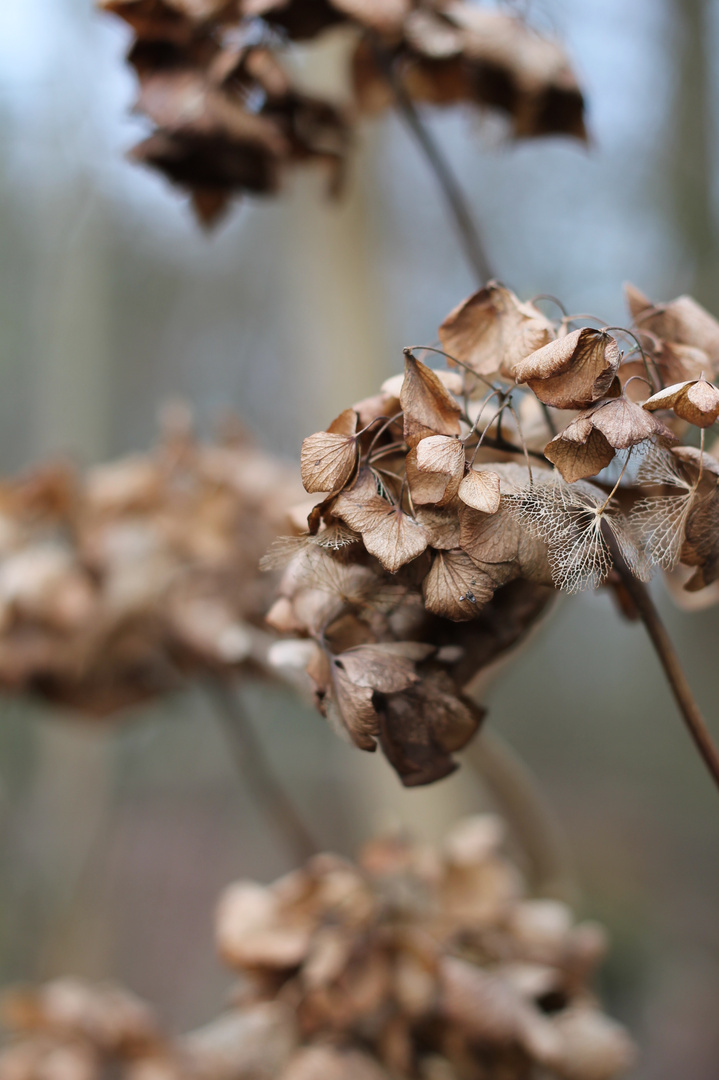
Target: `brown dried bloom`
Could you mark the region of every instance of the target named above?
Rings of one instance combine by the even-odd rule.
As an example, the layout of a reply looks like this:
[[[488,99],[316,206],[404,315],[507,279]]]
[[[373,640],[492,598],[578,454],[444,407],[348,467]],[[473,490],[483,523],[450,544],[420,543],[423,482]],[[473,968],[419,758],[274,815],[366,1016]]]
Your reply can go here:
[[[602,1014],[588,984],[604,949],[603,931],[593,923],[575,924],[570,909],[561,902],[526,898],[520,873],[502,852],[502,826],[496,818],[480,817],[459,822],[438,849],[416,844],[394,835],[369,842],[357,865],[323,854],[267,888],[244,881],[227,888],[218,908],[217,939],[222,957],[244,977],[238,1009],[279,1002],[292,1007],[297,1027],[297,1044],[281,1079],[413,1077],[495,1075],[520,1080],[537,1070],[558,1080],[607,1080],[626,1071],[633,1058],[632,1046],[621,1028]]]
[[[311,160],[327,167],[330,192],[338,192],[349,133],[344,118],[330,102],[302,93],[295,88],[274,54],[264,45],[237,44],[230,32],[239,21],[238,3],[184,3],[167,0],[104,0],[103,6],[129,22],[136,36],[128,58],[138,74],[140,89],[137,107],[156,126],[154,132],[131,151],[134,159],[157,169],[175,184],[190,192],[196,214],[205,225],[213,225],[222,215],[232,197],[243,193],[276,194],[289,167]]]
[[[298,490],[290,469],[234,436],[220,443],[200,443],[185,429],[169,431],[157,450],[79,472],[68,468],[43,470],[0,483],[0,685],[8,692],[34,692],[92,715],[101,715],[182,685],[185,680],[202,672],[229,673],[259,668],[267,635],[260,629],[272,584],[258,572],[259,557],[284,525],[286,506]]]
[[[385,34],[386,48],[407,93],[416,101],[443,106],[468,103],[498,110],[509,117],[516,136],[563,134],[586,139],[583,96],[561,45],[534,32],[519,17],[505,12],[485,9],[457,0],[437,0],[426,4],[412,4],[399,31],[393,28]],[[373,113],[390,104],[392,99],[383,65],[378,63],[377,50],[366,37],[360,41],[354,61],[354,80],[359,106]]]
[[[241,1011],[227,1012],[204,1027],[172,1040],[161,1031],[149,1006],[125,990],[109,984],[94,985],[67,977],[46,984],[38,989],[14,991],[6,995],[2,1011],[3,1026],[11,1033],[0,1053],[0,1080],[102,1080],[110,1074],[126,1080],[245,1080],[279,1076],[297,1045],[296,1025],[290,1008],[279,1001],[249,1005]]]
[[[629,398],[623,368],[633,364],[639,344],[624,355],[608,330],[573,329],[571,315],[556,324],[503,286],[492,284],[462,303],[444,320],[440,331],[451,371],[435,370],[405,349],[405,374],[387,380],[380,394],[356,404],[303,444],[302,474],[306,489],[323,497],[310,510],[306,526],[295,516],[296,535],[279,541],[267,563],[287,567],[268,621],[276,631],[306,639],[275,654],[305,669],[318,707],[340,732],[366,751],[380,746],[406,785],[425,784],[449,774],[456,766],[453,756],[476,732],[483,714],[467,695],[467,684],[495,657],[518,642],[545,607],[554,587],[570,592],[616,582],[613,566],[644,580],[653,564],[669,569],[679,562],[696,569],[687,589],[701,589],[719,577],[717,466],[703,443],[717,404],[715,387],[701,379],[645,396],[644,406]],[[700,449],[680,444],[689,412],[702,421]],[[670,405],[679,413],[662,423],[652,410]],[[618,455],[619,469],[609,476],[607,469]],[[566,409],[577,409],[567,424]]]
[[[511,115],[516,135],[571,134],[584,138],[583,101],[562,49],[529,30],[520,19],[497,12],[477,12],[468,4],[437,0],[419,5],[417,0],[96,0],[101,8],[123,18],[135,35],[128,57],[141,82],[137,108],[154,124],[154,131],[131,151],[132,158],[154,168],[191,195],[196,214],[206,226],[216,223],[237,194],[276,195],[288,172],[301,162],[317,163],[326,169],[330,195],[340,193],[350,138],[350,120],[330,100],[308,95],[292,82],[277,57],[277,47],[291,40],[306,40],[339,23],[353,27],[358,39],[352,67],[355,93],[360,108],[396,97],[392,71],[396,68],[409,94],[419,100],[487,105]]]
[[[525,1080],[539,1072],[549,1080],[611,1080],[630,1068],[635,1050],[623,1029],[603,1013],[590,983],[606,948],[603,929],[592,922],[576,923],[567,904],[527,897],[521,873],[503,851],[503,826],[497,818],[484,815],[459,822],[438,848],[417,844],[397,835],[375,838],[365,848],[357,865],[327,853],[266,887],[246,880],[226,888],[218,907],[216,931],[220,955],[242,977],[230,1008],[203,1027],[173,1039],[162,1033],[148,1005],[117,987],[61,978],[34,990],[14,991],[5,996],[1,1019],[8,1036],[0,1052],[0,1080],[100,1080],[109,1075],[129,1080],[423,1080],[493,1075],[509,1080]]]

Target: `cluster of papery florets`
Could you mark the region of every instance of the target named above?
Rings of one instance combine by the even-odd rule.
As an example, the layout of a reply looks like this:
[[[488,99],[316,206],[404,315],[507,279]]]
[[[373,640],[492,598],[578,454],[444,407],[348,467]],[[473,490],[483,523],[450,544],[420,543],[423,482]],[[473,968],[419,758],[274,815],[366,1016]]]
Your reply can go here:
[[[135,159],[155,168],[191,194],[197,215],[208,225],[220,217],[234,194],[276,194],[288,170],[307,161],[326,167],[331,194],[339,192],[351,138],[353,113],[377,112],[393,100],[395,79],[409,99],[441,105],[468,103],[497,109],[510,117],[516,136],[566,134],[584,138],[583,99],[561,46],[533,32],[515,15],[452,0],[187,0],[98,0],[101,7],[124,18],[135,34],[128,58],[140,80],[138,108],[153,123],[154,131],[131,151]],[[346,26],[355,36],[348,79],[352,84],[354,109],[342,111],[328,99],[304,92],[277,56],[279,48],[297,40],[306,41],[335,26]]]
[[[604,932],[594,923],[576,923],[570,909],[561,902],[526,898],[520,872],[502,851],[502,826],[496,818],[484,817],[461,821],[438,848],[415,844],[399,836],[379,838],[367,844],[357,864],[331,855],[320,855],[268,887],[243,880],[224,891],[217,914],[217,940],[222,957],[241,977],[231,1008],[203,1028],[179,1038],[164,1038],[149,1009],[119,989],[62,980],[32,992],[16,992],[6,999],[4,1015],[13,1037],[0,1055],[0,1080],[100,1080],[110,1072],[124,1080],[501,1080],[609,1080],[627,1071],[635,1053],[623,1029],[602,1012],[590,984],[605,949]]]
[[[0,483],[0,686],[5,692],[32,693],[91,715],[102,715],[175,688],[200,675],[228,676],[261,669],[268,636],[263,621],[273,584],[257,570],[260,555],[284,527],[286,507],[301,491],[290,466],[259,451],[238,432],[229,431],[219,442],[201,442],[194,437],[183,410],[173,410],[162,443],[154,450],[83,470],[59,463]]]
[[[543,609],[555,587],[571,592],[613,581],[616,568],[645,579],[653,566],[694,568],[686,589],[699,590],[719,576],[719,464],[703,443],[719,412],[719,391],[710,381],[719,356],[719,324],[688,296],[658,308],[631,289],[633,330],[578,326],[570,315],[553,322],[534,302],[522,302],[506,288],[494,282],[462,303],[444,320],[439,332],[449,370],[434,370],[406,349],[404,375],[387,380],[380,394],[344,411],[327,429],[304,440],[301,465],[305,490],[322,495],[294,536],[281,540],[267,562],[289,564],[269,620],[276,629],[310,639],[294,655],[307,663],[321,710],[366,750],[379,743],[406,783],[425,783],[449,772],[452,751],[460,749],[475,731],[479,715],[463,691],[480,669],[519,639]]]

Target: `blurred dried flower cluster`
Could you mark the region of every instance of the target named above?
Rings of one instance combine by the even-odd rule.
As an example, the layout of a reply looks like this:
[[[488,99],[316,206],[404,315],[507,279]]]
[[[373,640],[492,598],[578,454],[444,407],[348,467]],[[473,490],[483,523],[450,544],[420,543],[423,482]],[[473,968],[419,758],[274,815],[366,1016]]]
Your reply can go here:
[[[589,983],[605,949],[604,932],[595,923],[575,923],[570,908],[558,901],[527,899],[518,870],[501,850],[502,826],[496,818],[480,817],[458,823],[439,848],[413,844],[399,836],[375,839],[366,846],[358,865],[324,854],[267,887],[242,881],[225,890],[218,909],[217,935],[221,956],[243,976],[231,1009],[205,1027],[173,1042],[162,1039],[148,1012],[133,998],[111,987],[91,987],[68,980],[51,983],[35,993],[17,992],[6,999],[5,1018],[15,1037],[0,1056],[0,1080],[99,1080],[109,1069],[128,1080],[384,1080],[394,1077],[435,1080],[607,1080],[624,1072],[633,1061],[633,1048],[624,1031],[601,1011]]]
[[[276,194],[288,168],[303,162],[316,162],[327,168],[330,193],[339,192],[355,113],[375,113],[393,102],[395,78],[408,98],[437,105],[471,104],[494,108],[509,116],[516,136],[564,134],[585,138],[583,98],[561,46],[532,32],[520,18],[505,12],[478,9],[459,0],[196,0],[99,0],[100,6],[124,19],[136,35],[128,57],[141,82],[137,107],[152,123],[155,131],[132,150],[133,158],[154,167],[191,194],[197,216],[207,225],[220,218],[233,194]],[[343,113],[331,101],[304,93],[280,63],[276,51],[294,41],[305,41],[338,24],[353,28],[355,37],[351,62],[354,108]]]
[[[0,483],[0,685],[5,691],[32,692],[92,715],[100,715],[182,685],[184,679],[203,673],[232,673],[261,664],[268,638],[261,628],[272,585],[257,572],[261,553],[282,528],[285,505],[298,495],[291,467],[268,457],[231,430],[217,444],[196,441],[182,409],[169,417],[164,439],[154,451],[80,471],[58,464]]]
[[[645,579],[656,565],[683,573],[686,590],[700,590],[719,577],[719,463],[705,446],[705,436],[719,415],[719,391],[709,380],[719,359],[719,323],[688,296],[658,307],[629,289],[634,329],[590,328],[568,314],[555,323],[534,303],[521,301],[507,288],[493,282],[460,304],[444,321],[438,333],[451,369],[436,371],[405,349],[405,375],[388,379],[379,395],[354,405],[303,443],[301,467],[305,489],[322,495],[304,523],[296,516],[297,535],[278,541],[265,565],[288,564],[269,622],[276,630],[306,639],[275,652],[278,662],[304,663],[314,683],[318,707],[362,749],[373,750],[378,742],[406,784],[427,784],[452,770],[452,756],[475,732],[481,715],[463,691],[469,679],[501,652],[516,643],[542,611],[555,587],[571,592],[607,582],[620,588],[616,568]]]

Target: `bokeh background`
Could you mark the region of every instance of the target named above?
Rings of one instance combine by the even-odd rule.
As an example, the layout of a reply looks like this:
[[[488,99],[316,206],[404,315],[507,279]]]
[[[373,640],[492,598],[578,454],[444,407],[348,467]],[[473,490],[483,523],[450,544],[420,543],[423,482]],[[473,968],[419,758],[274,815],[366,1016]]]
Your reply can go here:
[[[201,431],[231,407],[264,447],[296,458],[302,438],[401,368],[401,346],[433,341],[441,318],[474,287],[435,184],[399,121],[390,117],[361,129],[347,197],[340,206],[324,204],[320,176],[298,175],[280,201],[246,202],[209,238],[197,228],[182,197],[122,156],[145,129],[130,113],[135,85],[122,60],[128,34],[120,23],[92,12],[91,0],[5,0],[0,6],[0,469],[11,472],[61,453],[88,463],[152,444],[160,403],[178,395],[192,403]],[[0,982],[43,979],[65,972],[120,979],[158,1004],[165,1021],[179,1029],[214,1015],[229,982],[212,951],[212,912],[220,887],[241,875],[269,879],[290,866],[291,857],[235,776],[211,702],[194,689],[102,729],[9,698],[0,702]],[[485,693],[491,723],[530,764],[563,826],[578,886],[580,910],[606,921],[615,945],[604,975],[608,1004],[632,1029],[643,1048],[636,1078],[715,1080],[719,1067],[719,800],[686,736],[641,628],[622,621],[606,595],[589,595],[564,601]],[[544,0],[526,5],[535,24],[563,36],[587,92],[593,144],[587,149],[556,139],[514,145],[498,121],[442,112],[429,117],[482,227],[495,273],[522,295],[556,293],[570,309],[625,322],[621,286],[629,279],[658,301],[688,291],[719,314],[717,163],[719,6],[700,0]],[[324,844],[350,854],[374,828],[400,823],[436,837],[453,817],[487,806],[487,797],[469,766],[429,791],[403,792],[383,761],[344,747],[313,712],[282,691],[248,687],[244,700],[278,771]],[[679,611],[658,582],[655,593],[708,719],[718,733],[718,610]],[[301,77],[342,97],[343,40],[331,37],[299,61]]]

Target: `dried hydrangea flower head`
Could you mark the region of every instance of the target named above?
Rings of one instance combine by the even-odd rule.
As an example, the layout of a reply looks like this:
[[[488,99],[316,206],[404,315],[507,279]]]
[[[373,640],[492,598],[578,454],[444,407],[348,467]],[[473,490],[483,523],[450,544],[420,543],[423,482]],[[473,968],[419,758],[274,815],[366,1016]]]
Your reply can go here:
[[[605,934],[596,923],[578,923],[562,902],[527,898],[520,871],[504,852],[502,822],[488,816],[462,820],[437,848],[418,844],[398,835],[380,837],[367,844],[357,865],[332,855],[320,855],[268,887],[244,880],[227,888],[219,902],[216,933],[220,955],[242,977],[230,1008],[202,1028],[172,1039],[162,1033],[149,1007],[117,987],[61,978],[34,990],[12,991],[3,999],[2,1020],[9,1037],[0,1051],[0,1080],[100,1080],[111,1073],[125,1080],[424,1080],[488,1076],[525,1080],[540,1073],[549,1080],[613,1080],[631,1065],[635,1050],[623,1029],[604,1014],[590,984],[605,950]]]
[[[394,97],[393,76],[377,67],[377,56],[381,53],[412,99],[444,104],[467,103],[493,107],[511,116],[516,135],[569,134],[584,138],[583,99],[561,46],[529,30],[519,18],[497,11],[477,11],[469,4],[444,0],[419,5],[409,0],[98,0],[99,6],[125,20],[135,35],[128,57],[141,84],[136,108],[155,126],[153,132],[130,152],[133,158],[156,169],[190,195],[197,216],[208,227],[220,219],[235,194],[272,195],[279,191],[287,173],[305,161],[325,167],[330,195],[340,191],[350,138],[350,119],[328,99],[307,94],[292,81],[278,58],[278,48],[293,40],[307,40],[340,23],[354,28],[357,40],[351,67],[357,105],[372,111]]]
[[[150,1007],[129,992],[111,984],[90,984],[74,978],[61,978],[35,989],[10,991],[4,998],[1,1019],[9,1035],[0,1051],[0,1080],[102,1080],[110,1074],[126,1080],[241,1080],[279,1076],[298,1042],[292,1011],[280,1002],[262,1003],[225,1014],[201,1028],[174,1039],[162,1032]]]
[[[127,20],[136,35],[128,59],[137,72],[140,88],[137,107],[154,125],[153,133],[134,148],[131,157],[162,172],[169,180],[190,192],[197,217],[208,227],[220,219],[234,195],[245,193],[268,195],[277,193],[288,170],[300,163],[314,162],[326,168],[329,193],[336,194],[340,189],[348,136],[347,123],[339,110],[326,100],[301,92],[292,82],[272,50],[238,34],[239,10],[236,3],[185,3],[162,0],[101,0],[101,6]]]
[[[298,486],[291,470],[232,433],[218,443],[200,443],[189,429],[174,424],[154,451],[80,471],[65,467],[46,469],[0,483],[0,684],[6,692],[32,692],[93,715],[102,715],[182,685],[185,680],[202,673],[230,674],[254,666],[264,648],[263,616],[271,591],[270,582],[257,571],[260,554],[284,526],[286,504],[295,498]]]
[[[367,844],[357,865],[323,854],[267,888],[244,881],[227,888],[218,908],[217,935],[221,956],[243,976],[237,1008],[276,1001],[292,1006],[300,1042],[281,1077],[454,1077],[494,1075],[519,1080],[543,1069],[542,1075],[569,1080],[607,1080],[626,1071],[634,1055],[626,1034],[602,1013],[589,984],[605,948],[603,931],[595,924],[577,923],[563,902],[527,899],[520,872],[502,851],[502,826],[496,818],[478,817],[460,822],[437,849],[394,836],[379,838]]]
[[[306,666],[320,710],[361,749],[372,750],[379,744],[406,784],[424,784],[448,774],[454,766],[452,757],[472,736],[481,718],[466,686],[495,657],[518,642],[546,606],[554,588],[572,592],[610,582],[616,564],[643,580],[654,565],[695,567],[688,589],[701,589],[719,576],[717,464],[704,443],[719,412],[719,393],[706,376],[664,389],[656,352],[643,350],[641,330],[577,327],[570,315],[553,322],[533,301],[521,301],[508,288],[493,282],[461,303],[443,322],[439,332],[449,370],[428,366],[439,350],[405,350],[405,375],[388,379],[378,395],[346,409],[326,430],[307,437],[302,447],[302,478],[306,490],[320,499],[267,559],[287,566],[269,621],[276,630],[309,639],[296,649],[295,663]],[[702,314],[695,339],[709,349],[711,316]],[[691,303],[677,333],[682,344],[691,340]],[[644,374],[625,376],[639,355]],[[694,430],[701,446],[684,445]],[[643,404],[633,399],[637,386],[643,388]],[[659,322],[652,331],[660,355]],[[702,358],[709,374],[709,351]]]

